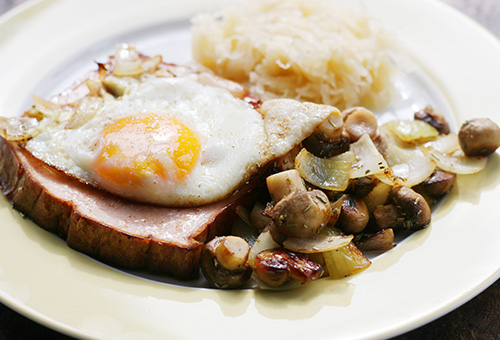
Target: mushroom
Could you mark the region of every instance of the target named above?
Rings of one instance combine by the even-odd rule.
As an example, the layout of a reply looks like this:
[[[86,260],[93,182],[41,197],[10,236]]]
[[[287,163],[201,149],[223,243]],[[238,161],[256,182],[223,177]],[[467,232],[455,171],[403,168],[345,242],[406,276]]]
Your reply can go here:
[[[417,192],[425,196],[433,197],[438,198],[446,194],[453,188],[456,178],[456,174],[438,169],[436,169],[427,179],[413,188]]]
[[[338,111],[334,111],[330,115],[315,131],[312,135],[304,140],[303,144],[306,149],[318,157],[327,158],[335,156],[349,150],[350,140],[349,134],[345,131],[343,119],[341,113]]]
[[[273,201],[277,202],[284,197],[289,194],[293,191],[298,190],[305,191],[306,189],[304,182],[300,174],[297,170],[293,169],[291,170],[283,171],[272,175],[266,178],[266,184],[269,192]]]
[[[475,118],[477,119],[468,120],[462,125],[458,134],[459,142],[462,149],[466,156],[472,157],[477,156],[487,156],[496,151],[496,150],[500,145],[500,129],[497,124],[487,118]]]
[[[204,245],[200,259],[200,267],[206,279],[213,287],[217,288],[226,289],[237,288],[243,285],[251,276],[252,270],[247,263],[250,247],[246,241],[239,237],[233,236],[219,236]]]
[[[323,191],[319,190],[305,191],[307,190],[295,190],[284,197],[273,206],[266,210],[267,215],[271,218],[279,231],[284,234],[291,237],[307,237],[319,232],[324,228],[330,219],[332,213],[330,206],[329,199]]]
[[[355,107],[342,112],[344,123],[345,129],[349,135],[351,142],[355,142],[360,139],[363,134],[368,134],[372,140],[376,138],[378,130],[378,122],[377,118],[374,113],[367,109],[362,107]]]
[[[254,264],[254,272],[259,279],[266,284],[272,287],[279,287],[293,279],[303,283],[311,282],[320,278],[323,273],[322,266],[303,255],[296,253],[290,252],[280,248],[275,248],[262,251],[255,257]]]
[[[342,132],[337,138],[330,140],[323,140],[317,135],[319,134],[314,134],[304,140],[303,143],[304,147],[313,154],[318,157],[325,158],[333,157],[349,150],[350,143],[350,139],[349,135],[346,131],[342,131]]]
[[[380,182],[378,178],[374,176],[365,176],[357,178],[350,180],[348,191],[352,194],[356,196],[361,197],[365,196],[371,192],[376,185]]]
[[[355,242],[356,246],[361,250],[366,251],[385,251],[390,249],[395,246],[394,237],[394,232],[392,228],[387,228],[370,235],[364,235]]]
[[[366,205],[363,200],[357,197],[350,195],[346,195],[343,201],[342,205],[342,209],[338,220],[336,224],[345,234],[358,233],[364,230],[368,223],[370,215]]]
[[[297,170],[289,170],[269,176],[266,181],[269,192],[275,204],[267,207],[264,213],[272,219],[277,229],[282,233],[288,236],[297,237],[306,237],[318,232],[325,227],[331,216],[331,212],[329,200],[325,193],[320,190],[307,190],[301,177]]]
[[[410,188],[402,186],[396,186],[398,187],[393,187],[389,193],[389,204],[376,208],[373,213],[373,216],[377,225],[380,229],[389,228],[403,228],[413,230],[424,228],[428,226],[431,220],[431,210],[426,200],[421,195]]]
[[[448,123],[442,115],[434,111],[433,107],[428,106],[421,110],[414,113],[414,119],[423,121],[434,127],[441,134],[449,134],[450,130]]]
[[[373,212],[373,217],[376,224],[378,228],[382,230],[389,228],[402,228],[404,219],[399,209],[395,205],[391,204],[387,204],[383,205],[377,207]]]

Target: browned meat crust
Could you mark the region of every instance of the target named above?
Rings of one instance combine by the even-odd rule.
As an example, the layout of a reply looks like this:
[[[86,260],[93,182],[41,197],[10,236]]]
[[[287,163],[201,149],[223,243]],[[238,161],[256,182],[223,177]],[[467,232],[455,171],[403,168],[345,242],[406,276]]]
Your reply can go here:
[[[151,272],[163,273],[182,279],[195,278],[199,274],[198,265],[203,243],[217,235],[227,233],[230,225],[227,221],[233,218],[234,207],[243,201],[242,194],[236,195],[220,202],[196,208],[175,209],[136,203],[121,199],[89,186],[67,176],[34,157],[19,144],[0,137],[0,184],[2,191],[16,209],[24,214],[41,227],[56,234],[67,241],[68,246],[109,264],[132,269],[144,269]]]

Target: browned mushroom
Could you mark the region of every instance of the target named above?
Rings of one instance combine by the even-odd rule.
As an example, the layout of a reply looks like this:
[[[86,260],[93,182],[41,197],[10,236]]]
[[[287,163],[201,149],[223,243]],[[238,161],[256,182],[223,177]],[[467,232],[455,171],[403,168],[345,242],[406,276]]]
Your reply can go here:
[[[470,157],[479,156],[487,156],[496,151],[496,150],[500,145],[500,129],[497,124],[487,118],[478,118],[467,121],[462,125],[458,134],[460,145],[465,155]]]
[[[248,243],[241,238],[234,236],[219,236],[204,245],[200,259],[200,267],[207,281],[215,288],[228,289],[241,287],[250,277],[252,272],[251,268],[247,265],[248,256],[250,249]]]
[[[360,239],[355,242],[356,246],[361,250],[366,251],[385,251],[390,249],[395,246],[394,237],[394,232],[392,228],[388,228],[379,231],[374,234],[368,235],[363,235]]]
[[[284,197],[273,206],[266,209],[266,213],[273,221],[280,232],[291,237],[307,237],[321,231],[326,225],[330,219],[331,215],[331,210],[328,198],[324,192],[320,190],[314,190],[310,191],[302,190],[295,190]]]
[[[390,204],[376,208],[372,214],[379,229],[390,228],[403,228],[413,230],[424,228],[428,226],[431,220],[431,211],[427,202],[424,197],[410,188],[401,186],[398,186],[391,189],[389,196]]]
[[[336,226],[341,229],[344,233],[349,234],[354,233],[358,233],[364,230],[368,223],[370,216],[366,205],[363,200],[357,197],[350,195],[346,195],[345,199],[343,200],[342,209],[338,220]]]
[[[445,119],[441,114],[436,112],[432,107],[428,106],[421,110],[414,113],[414,119],[423,121],[434,127],[441,134],[448,134],[450,131],[449,125]]]
[[[456,178],[456,174],[438,169],[436,169],[425,181],[412,188],[417,192],[425,196],[433,197],[438,198],[446,194],[453,188]]]
[[[265,216],[264,212],[266,207],[262,203],[258,202],[256,202],[249,215],[249,219],[252,225],[257,228],[259,229],[263,229],[272,221],[269,217]]]
[[[374,209],[373,214],[373,218],[376,224],[379,229],[396,228],[400,228],[403,226],[404,218],[400,211],[395,205],[391,204],[386,204],[378,207]]]
[[[348,133],[345,131],[343,119],[341,114],[338,110],[331,113],[329,117],[322,123],[310,137],[306,138],[303,142],[304,147],[315,156],[325,158],[332,157],[348,150],[349,149],[350,139]]]
[[[317,157],[326,158],[332,157],[340,154],[349,150],[350,141],[350,137],[348,133],[343,130],[341,134],[337,138],[329,140],[322,140],[317,133],[314,134],[304,140],[303,144],[306,149]]]
[[[380,181],[376,177],[372,176],[363,176],[365,177],[361,177],[351,180],[349,184],[348,191],[353,195],[360,197],[366,196]]]
[[[261,251],[255,258],[254,267],[254,272],[259,279],[266,284],[272,287],[279,287],[293,279],[303,283],[311,282],[320,278],[323,272],[321,265],[309,259],[305,256],[300,254],[287,251],[283,249],[278,248]]]

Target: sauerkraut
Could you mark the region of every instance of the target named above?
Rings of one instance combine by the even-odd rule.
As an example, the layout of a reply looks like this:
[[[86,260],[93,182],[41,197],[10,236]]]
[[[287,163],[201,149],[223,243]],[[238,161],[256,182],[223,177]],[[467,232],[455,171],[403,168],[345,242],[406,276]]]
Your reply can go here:
[[[284,97],[333,105],[341,109],[359,105],[379,110],[390,101],[392,89],[391,78],[394,68],[390,54],[393,39],[381,25],[365,15],[340,10],[323,1],[317,0],[252,0],[239,7],[232,7],[208,14],[201,14],[193,18],[193,56],[195,61],[211,69],[217,74],[244,84],[255,94],[264,99]]]

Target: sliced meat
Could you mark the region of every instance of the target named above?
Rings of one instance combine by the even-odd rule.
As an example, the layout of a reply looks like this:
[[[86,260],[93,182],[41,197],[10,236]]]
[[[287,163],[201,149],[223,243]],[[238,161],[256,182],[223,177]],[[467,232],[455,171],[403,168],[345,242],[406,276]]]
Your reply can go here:
[[[236,195],[220,202],[196,208],[176,209],[136,203],[121,199],[73,179],[35,158],[18,143],[0,138],[0,185],[3,192],[17,210],[23,213],[41,227],[54,233],[66,240],[68,246],[109,264],[134,269],[143,269],[153,272],[165,273],[181,279],[195,278],[199,272],[199,259],[204,242],[229,231],[231,224],[226,222],[233,218],[234,207],[250,197],[242,190]]]

